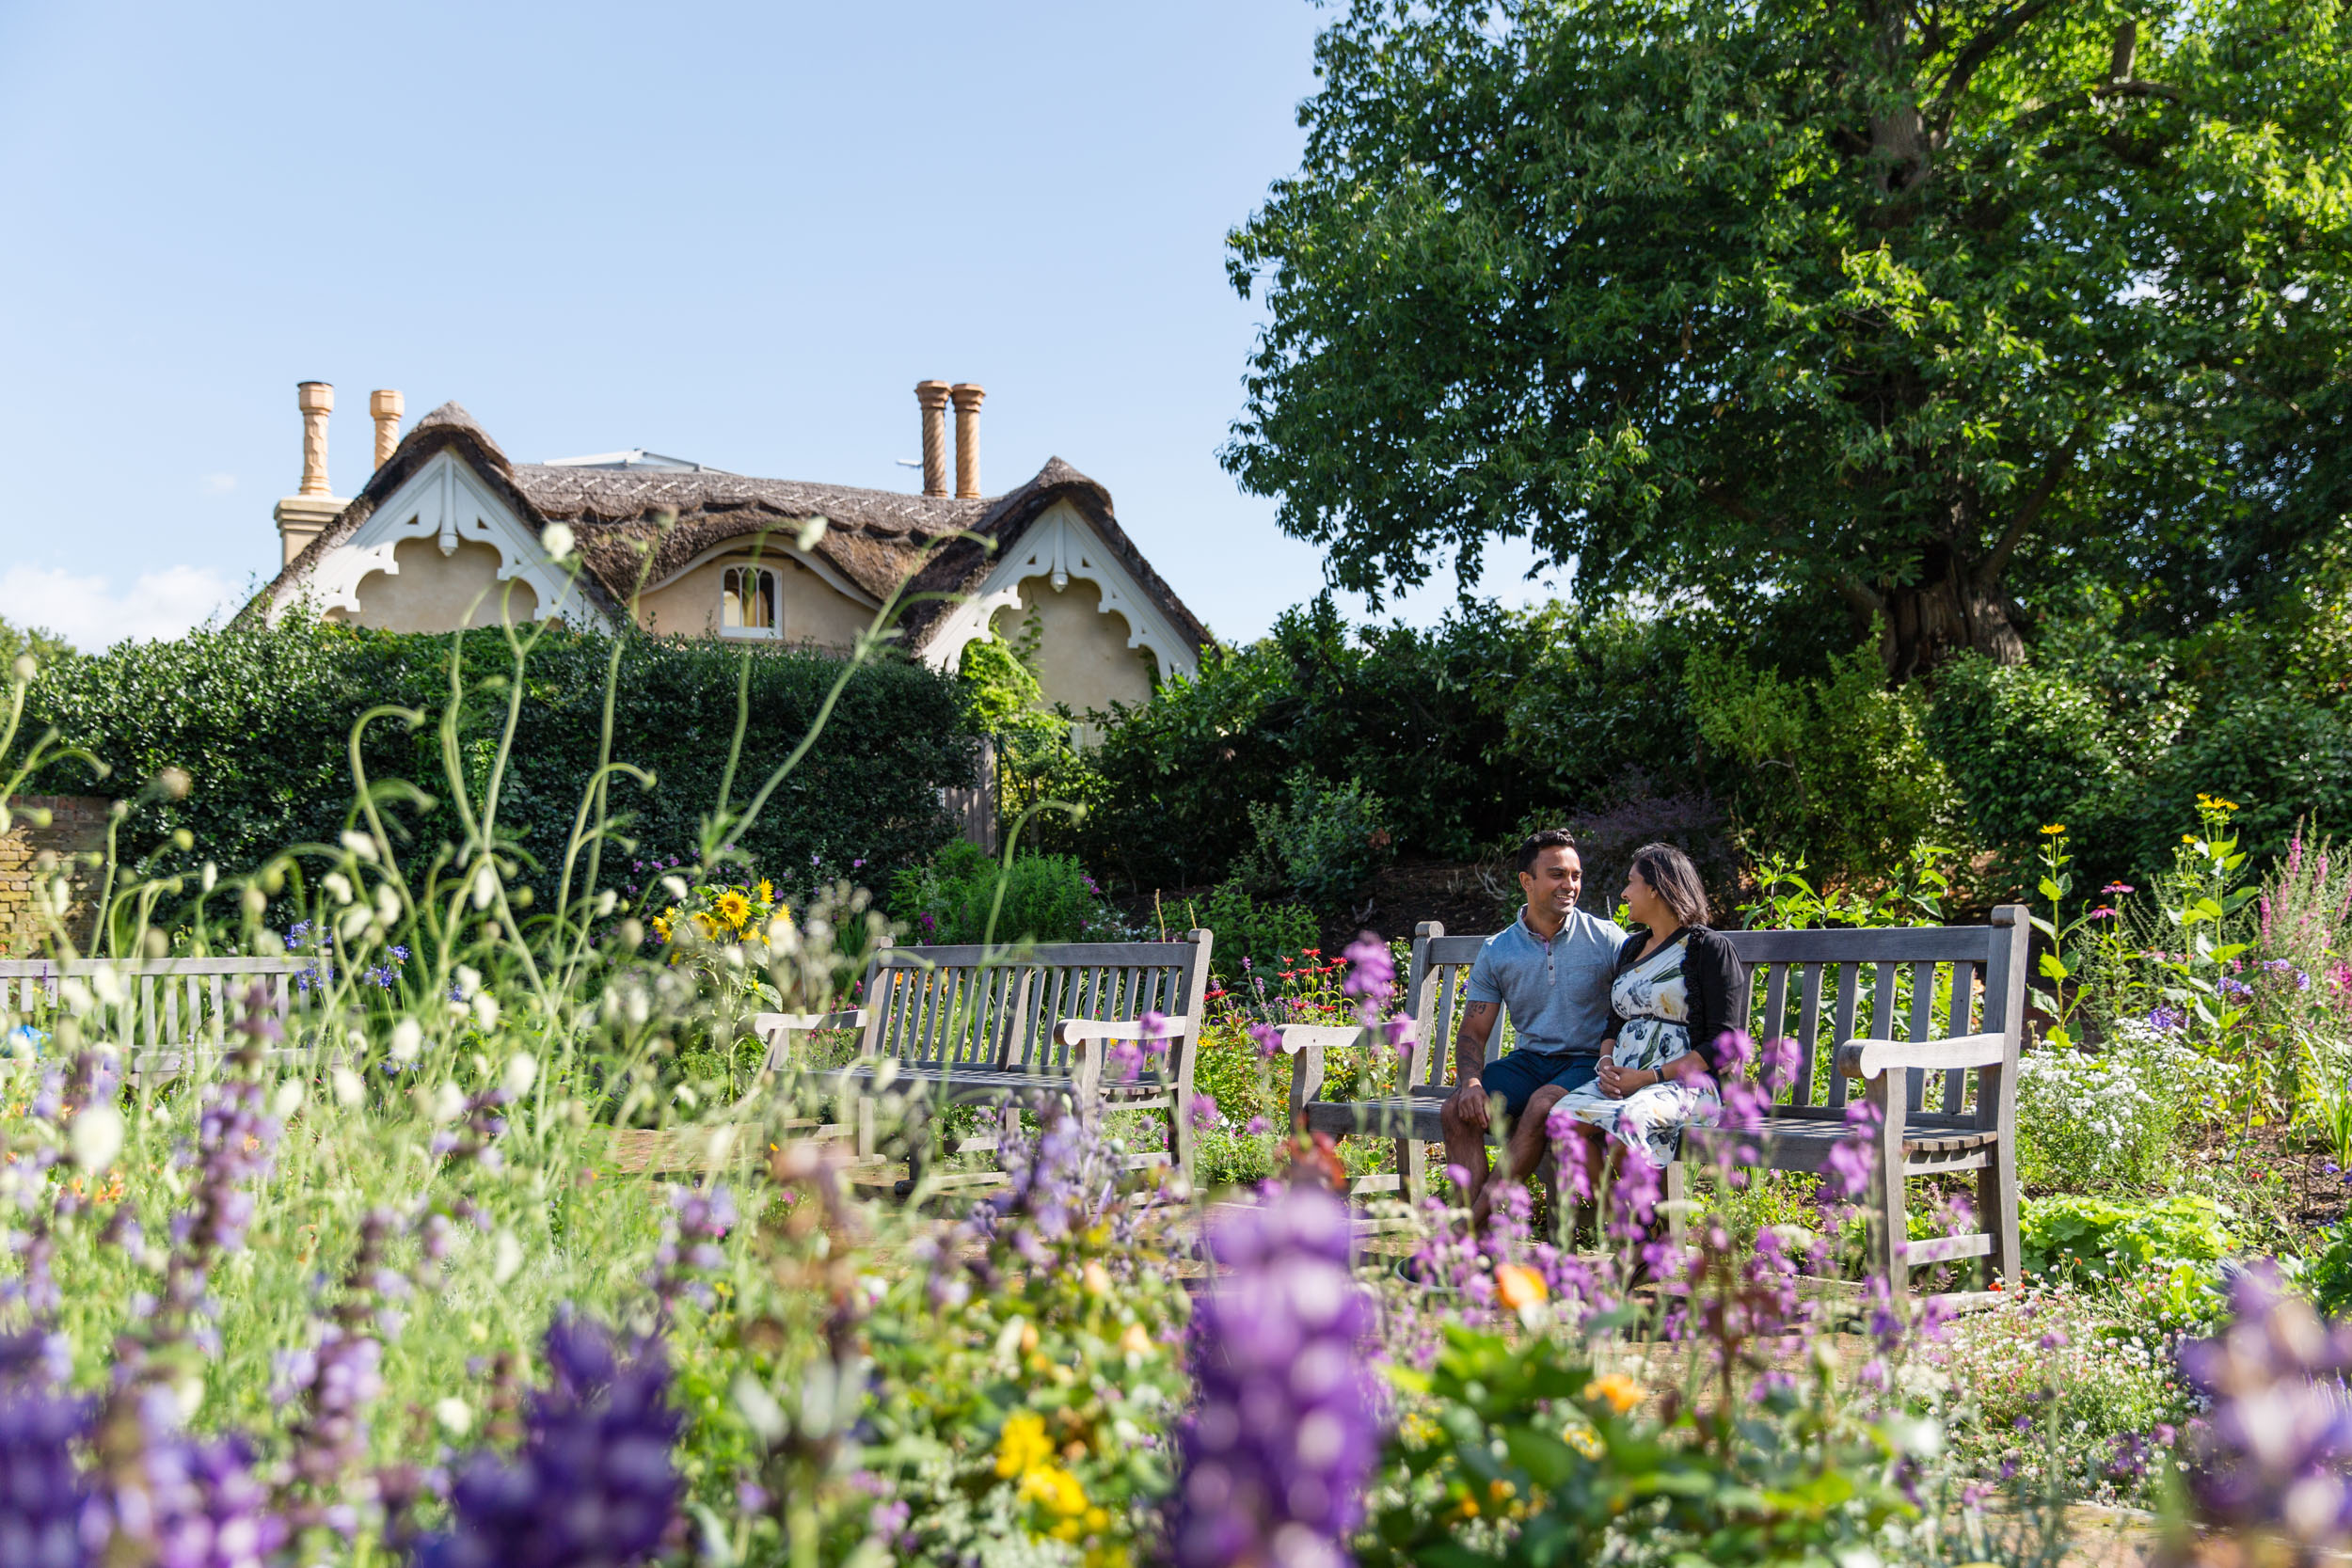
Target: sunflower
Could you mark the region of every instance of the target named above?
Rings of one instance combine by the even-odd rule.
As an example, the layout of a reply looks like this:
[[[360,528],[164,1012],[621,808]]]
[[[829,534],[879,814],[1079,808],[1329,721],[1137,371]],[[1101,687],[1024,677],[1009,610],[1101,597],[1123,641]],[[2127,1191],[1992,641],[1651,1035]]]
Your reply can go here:
[[[652,918],[651,926],[655,935],[662,943],[667,944],[672,940],[672,922],[668,915],[657,915]]]
[[[772,904],[774,896],[773,889],[770,880],[762,879],[757,885],[757,901],[762,905]]]
[[[740,890],[730,888],[720,894],[715,901],[716,913],[730,928],[740,930],[751,914],[751,902]]]

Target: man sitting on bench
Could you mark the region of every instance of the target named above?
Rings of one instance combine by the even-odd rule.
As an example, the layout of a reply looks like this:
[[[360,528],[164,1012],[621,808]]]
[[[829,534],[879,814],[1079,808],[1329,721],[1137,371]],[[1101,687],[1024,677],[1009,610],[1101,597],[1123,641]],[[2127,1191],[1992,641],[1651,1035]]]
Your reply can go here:
[[[1492,1204],[1486,1135],[1498,1111],[1509,1122],[1503,1180],[1526,1176],[1543,1158],[1546,1117],[1561,1097],[1596,1080],[1599,1047],[1611,1027],[1610,989],[1617,953],[1627,935],[1617,925],[1577,909],[1583,869],[1571,833],[1553,828],[1534,833],[1520,847],[1517,864],[1526,905],[1510,926],[1486,941],[1470,973],[1456,1041],[1456,1089],[1443,1101],[1440,1116],[1448,1164],[1467,1169],[1472,1227],[1483,1227]],[[1488,1064],[1486,1052],[1502,1008],[1508,1008],[1516,1048]]]

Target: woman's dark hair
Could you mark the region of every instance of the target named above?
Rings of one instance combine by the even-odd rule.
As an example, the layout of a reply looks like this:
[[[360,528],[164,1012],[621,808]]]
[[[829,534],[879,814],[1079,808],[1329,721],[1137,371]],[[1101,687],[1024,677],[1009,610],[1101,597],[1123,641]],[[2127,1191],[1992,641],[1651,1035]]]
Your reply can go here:
[[[1534,832],[1522,844],[1518,854],[1518,871],[1522,874],[1531,874],[1536,861],[1544,850],[1554,847],[1576,848],[1576,842],[1571,832],[1564,829],[1554,828]]]
[[[1703,883],[1691,859],[1678,848],[1661,843],[1654,843],[1634,850],[1629,866],[1670,909],[1680,926],[1704,926],[1712,913]]]

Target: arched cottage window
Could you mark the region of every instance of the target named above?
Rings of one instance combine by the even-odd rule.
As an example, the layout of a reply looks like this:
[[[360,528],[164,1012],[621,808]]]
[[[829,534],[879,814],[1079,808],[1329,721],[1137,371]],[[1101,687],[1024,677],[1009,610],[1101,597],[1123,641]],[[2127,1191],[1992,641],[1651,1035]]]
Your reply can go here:
[[[726,568],[723,573],[720,626],[723,636],[777,637],[781,631],[775,573],[764,567],[740,566]]]

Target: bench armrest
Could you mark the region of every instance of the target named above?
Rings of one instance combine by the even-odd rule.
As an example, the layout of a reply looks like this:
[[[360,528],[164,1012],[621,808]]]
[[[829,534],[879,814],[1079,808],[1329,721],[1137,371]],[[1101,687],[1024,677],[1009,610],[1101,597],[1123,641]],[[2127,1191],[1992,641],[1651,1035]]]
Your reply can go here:
[[[1141,1020],[1096,1020],[1066,1018],[1055,1023],[1053,1039],[1068,1052],[1074,1090],[1081,1105],[1092,1104],[1099,1097],[1107,1048],[1111,1043],[1159,1041],[1171,1050],[1192,1033],[1193,1023],[1188,1015],[1166,1015],[1158,1021],[1155,1031],[1147,1035]]]
[[[1355,1044],[1363,1035],[1360,1027],[1295,1024],[1279,1026],[1279,1050],[1292,1058],[1292,1077],[1289,1108],[1294,1122],[1306,1104],[1321,1095],[1326,1073],[1326,1052]]]
[[[1846,1077],[1868,1080],[1890,1069],[1949,1069],[1995,1066],[2003,1062],[2008,1041],[2003,1034],[1979,1034],[1915,1042],[1853,1038],[1838,1048],[1836,1056],[1837,1073]]]
[[[755,1014],[752,1020],[753,1032],[769,1046],[762,1070],[779,1070],[783,1066],[783,1053],[792,1036],[820,1029],[853,1028],[863,1029],[867,1020],[866,1009],[858,1008],[823,1013],[795,1013],[765,1012]]]

